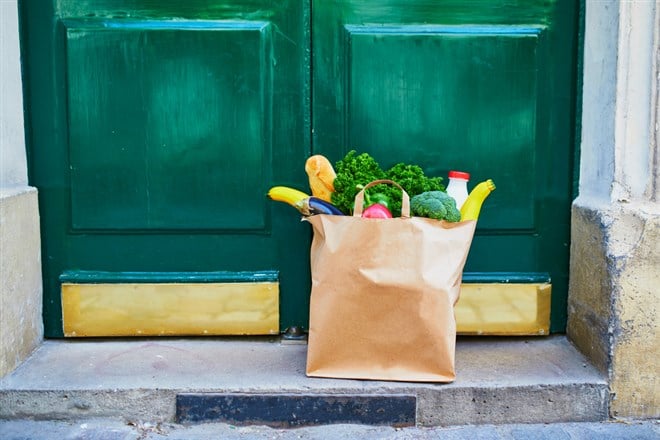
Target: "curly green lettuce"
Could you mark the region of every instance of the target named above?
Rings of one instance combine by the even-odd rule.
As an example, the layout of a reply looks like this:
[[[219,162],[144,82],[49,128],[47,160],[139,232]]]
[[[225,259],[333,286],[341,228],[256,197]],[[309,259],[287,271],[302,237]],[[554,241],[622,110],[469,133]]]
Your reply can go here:
[[[398,163],[386,171],[383,170],[375,159],[367,153],[357,154],[356,150],[350,150],[346,156],[335,164],[335,171],[337,175],[334,181],[335,190],[332,196],[332,203],[347,215],[352,214],[355,196],[365,185],[374,180],[385,179],[393,180],[404,188],[411,197],[426,191],[445,190],[441,177],[427,177],[420,166]],[[385,196],[389,201],[388,207],[395,218],[401,215],[401,191],[393,185],[377,185],[367,190],[369,195]]]
[[[334,191],[331,196],[331,200],[333,204],[346,214],[352,214],[354,201],[356,194],[367,184],[372,181],[385,178],[385,174],[374,158],[367,153],[357,154],[356,150],[351,150],[340,160],[335,165],[336,177],[334,181]]]
[[[398,163],[389,169],[386,173],[387,178],[401,185],[411,198],[426,191],[444,191],[445,187],[442,183],[442,177],[427,177],[421,167],[417,165],[411,165],[402,163]],[[400,216],[402,195],[400,189],[390,185],[385,193],[392,202],[391,210],[395,217]]]

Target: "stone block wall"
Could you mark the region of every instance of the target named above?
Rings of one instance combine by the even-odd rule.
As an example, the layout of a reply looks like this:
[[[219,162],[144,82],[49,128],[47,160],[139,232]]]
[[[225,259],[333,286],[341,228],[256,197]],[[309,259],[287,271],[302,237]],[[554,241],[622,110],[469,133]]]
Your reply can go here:
[[[658,147],[660,124],[660,5],[656,2],[622,2],[608,1],[586,1],[580,180],[580,194],[573,204],[572,219],[567,333],[570,339],[607,375],[611,393],[610,414],[618,418],[660,418],[660,321],[658,314],[660,295],[660,177],[658,173],[660,154]]]
[[[611,396],[610,412],[613,417],[643,417],[656,418],[660,416],[660,365],[657,360],[660,350],[660,326],[658,322],[658,300],[660,296],[660,213],[647,211],[643,206],[589,206],[575,204],[572,217],[571,274],[569,290],[568,321],[568,336],[609,378]]]
[[[0,65],[0,377],[12,371],[37,347],[43,338],[41,260],[39,218],[36,189],[29,187],[27,183],[27,166],[24,135],[22,89],[19,43],[17,0],[0,1],[0,51],[2,55]]]
[[[20,364],[39,344],[43,336],[42,305],[42,290],[39,225],[36,190],[30,188],[18,187],[12,190],[4,189],[0,190],[0,273],[2,281],[0,289],[0,377],[10,372]]]

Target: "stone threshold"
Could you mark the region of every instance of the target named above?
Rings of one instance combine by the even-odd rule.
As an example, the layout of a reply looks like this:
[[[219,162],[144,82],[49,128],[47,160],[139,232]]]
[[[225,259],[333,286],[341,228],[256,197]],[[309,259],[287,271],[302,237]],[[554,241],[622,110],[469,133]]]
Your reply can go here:
[[[485,424],[579,422],[601,421],[608,419],[609,393],[606,379],[562,335],[536,338],[504,338],[460,337],[457,344],[456,359],[457,379],[451,384],[439,384],[311,378],[305,376],[306,345],[281,342],[279,338],[113,339],[47,340],[14,372],[0,380],[0,418],[26,418],[56,420],[76,420],[101,417],[119,417],[129,421],[174,422],[190,423],[216,421],[238,424],[262,424],[276,426],[293,426],[330,423],[351,423],[430,426]],[[337,411],[344,413],[346,418],[336,418]],[[382,417],[368,418],[373,413],[382,413]]]

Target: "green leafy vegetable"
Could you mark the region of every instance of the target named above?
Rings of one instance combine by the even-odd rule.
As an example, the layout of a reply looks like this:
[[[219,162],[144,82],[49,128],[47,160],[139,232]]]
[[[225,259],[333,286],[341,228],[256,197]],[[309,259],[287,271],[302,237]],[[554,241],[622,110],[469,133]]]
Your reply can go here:
[[[357,154],[355,150],[350,150],[345,157],[336,163],[334,168],[337,175],[334,181],[334,191],[331,196],[332,203],[342,211],[347,214],[352,214],[355,195],[367,184],[372,181],[385,178],[385,174],[373,157],[367,153]]]
[[[342,159],[336,163],[335,168],[337,176],[334,181],[335,190],[332,196],[332,203],[346,214],[352,214],[355,195],[367,184],[373,180],[386,179],[392,180],[402,186],[411,197],[426,191],[441,191],[445,189],[440,177],[427,177],[420,166],[399,163],[390,168],[387,172],[383,171],[375,159],[367,153],[357,154],[356,150],[352,150]],[[400,216],[401,210],[401,190],[391,185],[377,185],[367,190],[372,200],[380,198],[389,200],[388,206],[394,217]]]
[[[421,167],[417,165],[410,165],[402,163],[398,163],[391,168],[386,173],[386,178],[396,182],[403,187],[411,198],[426,191],[443,191],[445,188],[440,177],[427,177]],[[401,206],[401,191],[397,188],[393,186],[388,186],[385,193],[391,201],[390,209],[395,217],[400,216]]]
[[[460,211],[457,209],[455,200],[445,192],[441,191],[426,191],[411,198],[411,210],[414,216],[433,218],[439,220],[445,220],[449,222],[456,222],[460,221],[461,217]]]

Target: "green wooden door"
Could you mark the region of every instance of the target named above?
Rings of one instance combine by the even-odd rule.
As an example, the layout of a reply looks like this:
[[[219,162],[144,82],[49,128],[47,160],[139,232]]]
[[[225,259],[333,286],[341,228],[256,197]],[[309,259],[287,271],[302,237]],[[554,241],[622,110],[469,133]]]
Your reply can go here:
[[[470,171],[473,184],[492,177],[498,188],[485,203],[466,268],[466,279],[499,282],[552,279],[552,331],[562,331],[565,327],[574,122],[575,66],[578,2],[570,0],[535,1],[523,0],[418,0],[413,2],[398,0],[337,0],[316,2],[313,11],[313,150],[338,159],[351,149],[371,153],[385,169],[400,161],[420,164],[430,175],[446,176],[450,169]]]
[[[268,2],[261,0],[226,2],[210,0],[60,0],[49,2],[23,0],[20,4],[26,83],[31,183],[39,188],[42,228],[46,335],[62,336],[61,285],[63,281],[92,282],[254,280],[276,277],[280,290],[280,328],[307,325],[309,285],[309,227],[299,222],[289,206],[266,201],[265,192],[273,184],[307,188],[304,159],[317,152],[335,161],[351,148],[371,153],[386,167],[400,161],[421,164],[428,174],[445,176],[450,168],[470,171],[474,182],[492,177],[498,186],[485,205],[467,266],[467,279],[503,282],[552,278],[552,331],[562,331],[565,325],[574,122],[578,1],[470,0]]]
[[[104,0],[21,1],[21,7],[29,133],[31,183],[39,189],[43,244],[43,269],[46,336],[62,336],[61,283],[145,283],[279,281],[281,329],[306,322],[309,284],[308,261],[309,227],[297,221],[287,207],[267,201],[265,194],[272,183],[301,187],[307,183],[302,164],[309,153],[309,79],[306,10],[302,2],[253,0],[222,2],[212,0],[166,1]]]

